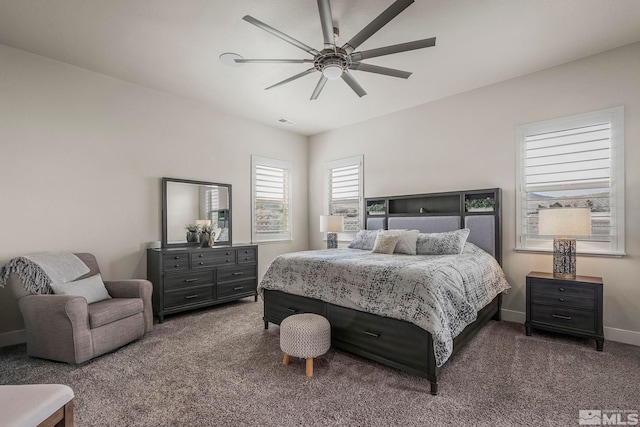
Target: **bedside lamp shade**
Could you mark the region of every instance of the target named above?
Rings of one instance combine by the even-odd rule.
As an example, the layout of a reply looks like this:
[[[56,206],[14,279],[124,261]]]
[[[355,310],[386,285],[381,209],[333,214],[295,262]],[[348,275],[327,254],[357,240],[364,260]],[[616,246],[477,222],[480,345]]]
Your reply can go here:
[[[553,268],[553,273],[555,277],[575,278],[576,274],[576,243],[575,236],[587,236],[591,234],[591,217],[589,208],[551,208],[539,210],[538,216],[539,222],[539,235],[555,236],[553,246],[554,253]],[[569,239],[565,236],[574,236]]]
[[[337,215],[321,215],[320,218],[320,232],[327,232],[327,249],[337,248],[338,244],[337,233],[343,231],[344,217]]]

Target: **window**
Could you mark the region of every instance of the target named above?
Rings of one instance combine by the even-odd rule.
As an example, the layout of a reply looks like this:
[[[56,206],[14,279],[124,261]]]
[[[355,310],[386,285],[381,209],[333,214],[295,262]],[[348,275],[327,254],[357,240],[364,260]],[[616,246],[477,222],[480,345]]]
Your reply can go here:
[[[325,164],[324,182],[325,182],[325,213],[331,215],[339,215],[344,216],[344,232],[339,235],[339,239],[349,239],[353,237],[362,226],[363,220],[362,221],[363,179],[363,156],[356,156],[349,158],[329,162]]]
[[[252,242],[281,241],[292,240],[291,213],[291,182],[292,164],[288,162],[265,158],[252,155],[252,188],[253,192],[252,203]]]
[[[589,207],[591,211],[591,236],[578,238],[577,253],[624,256],[624,107],[618,107],[604,110],[519,126],[517,130],[518,158],[517,165],[518,187],[516,226],[516,250],[551,251],[553,236],[538,236],[538,210],[552,207]]]

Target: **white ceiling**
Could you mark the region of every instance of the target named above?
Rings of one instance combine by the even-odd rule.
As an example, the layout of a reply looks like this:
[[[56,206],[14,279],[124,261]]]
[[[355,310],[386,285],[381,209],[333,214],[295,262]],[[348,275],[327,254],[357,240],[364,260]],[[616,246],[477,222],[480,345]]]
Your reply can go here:
[[[301,134],[310,135],[365,120],[564,63],[640,40],[640,0],[418,0],[356,50],[363,50],[436,36],[438,44],[434,47],[370,59],[363,62],[414,72],[408,80],[356,71],[352,74],[369,94],[360,99],[342,80],[328,82],[318,100],[308,100],[320,76],[315,73],[269,91],[264,88],[309,68],[309,64],[246,64],[237,68],[224,65],[217,59],[223,52],[235,52],[246,58],[312,58],[307,53],[242,20],[248,14],[319,50],[323,47],[317,3],[311,0],[0,0],[0,43],[131,82],[217,107],[229,113]],[[331,0],[334,21],[340,29],[343,44],[391,4],[394,0]],[[294,125],[279,124],[280,117],[293,121]]]

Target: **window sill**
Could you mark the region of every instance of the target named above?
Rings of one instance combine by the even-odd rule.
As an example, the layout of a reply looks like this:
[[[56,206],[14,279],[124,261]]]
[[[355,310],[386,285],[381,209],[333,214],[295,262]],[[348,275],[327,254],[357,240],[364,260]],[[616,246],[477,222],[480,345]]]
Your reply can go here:
[[[577,251],[576,255],[583,257],[591,257],[614,258],[623,258],[627,253],[598,253],[586,252],[588,253]],[[519,253],[544,254],[548,255],[552,255],[554,251],[550,250],[528,249],[516,248],[515,251]]]

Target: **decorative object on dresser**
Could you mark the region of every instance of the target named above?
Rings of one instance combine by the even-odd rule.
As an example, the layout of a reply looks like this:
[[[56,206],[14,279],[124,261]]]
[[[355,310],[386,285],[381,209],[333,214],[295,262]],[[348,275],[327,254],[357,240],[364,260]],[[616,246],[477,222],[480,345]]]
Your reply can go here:
[[[153,311],[162,324],[165,315],[223,303],[251,296],[257,301],[257,245],[234,245],[209,248],[168,248],[147,250],[147,277],[153,284]]]
[[[338,248],[338,238],[337,233],[343,231],[344,223],[344,217],[340,215],[321,215],[320,218],[320,232],[327,232],[327,249]]]
[[[258,288],[264,299],[264,325],[266,329],[270,323],[279,324],[290,315],[300,313],[315,313],[327,318],[331,326],[331,342],[333,347],[342,349],[415,375],[426,377],[431,383],[431,394],[438,394],[438,377],[448,357],[458,351],[491,319],[500,320],[501,291],[510,286],[492,288],[492,293],[479,292],[487,299],[468,308],[466,320],[453,316],[456,322],[444,322],[448,324],[442,335],[432,333],[408,319],[398,318],[399,309],[396,303],[393,314],[386,312],[379,306],[371,312],[366,309],[376,305],[359,304],[355,310],[352,300],[329,296],[333,285],[347,283],[342,271],[350,271],[349,285],[354,286],[353,279],[363,281],[368,273],[381,279],[377,282],[357,283],[361,290],[362,300],[377,297],[379,289],[399,289],[400,282],[407,283],[411,280],[405,275],[397,275],[397,269],[403,269],[431,291],[429,286],[442,287],[446,281],[437,278],[445,276],[454,281],[466,275],[443,271],[444,264],[451,268],[470,263],[496,273],[487,276],[505,279],[499,265],[501,258],[501,189],[490,189],[371,198],[365,199],[367,230],[360,230],[349,248],[341,249],[280,255],[272,263]],[[446,259],[430,255],[416,255],[416,260],[410,260],[411,256],[378,254],[371,252],[381,230],[416,230],[420,233],[462,234],[471,245],[463,243],[465,255],[457,252],[461,262],[451,262],[451,255],[443,255]],[[488,197],[495,200],[495,208],[490,212],[471,213],[466,211],[465,200]],[[393,268],[394,286],[388,284],[378,270]],[[433,259],[439,266],[432,265],[430,273],[419,256]],[[375,213],[370,212],[369,206],[382,205],[386,208]],[[369,263],[360,257],[375,257],[376,264]],[[313,282],[292,279],[301,276],[313,278]],[[489,285],[491,281],[478,278],[475,282]],[[310,291],[304,297],[299,291],[296,286]],[[471,261],[476,255],[484,259],[478,262]],[[455,332],[450,329],[453,323],[459,327]],[[315,275],[301,269],[315,269]],[[416,252],[421,238],[419,233],[416,242]],[[389,257],[393,267],[382,258]],[[357,273],[352,272],[357,264],[360,268]],[[304,262],[296,262],[298,257],[304,258]],[[376,291],[367,288],[376,285]],[[385,296],[384,300],[397,301]],[[459,283],[461,290],[467,286]]]
[[[597,351],[602,351],[604,342],[603,325],[603,281],[601,277],[579,276],[572,278],[557,278],[552,274],[533,271],[526,276],[526,335],[530,336],[533,328],[569,334],[575,336],[595,339]]]
[[[590,208],[551,208],[549,209],[540,209],[538,213],[539,223],[539,235],[553,235],[553,273],[555,277],[566,278],[576,278],[576,239],[573,237],[569,238],[565,236],[589,236],[591,233],[591,225]]]

